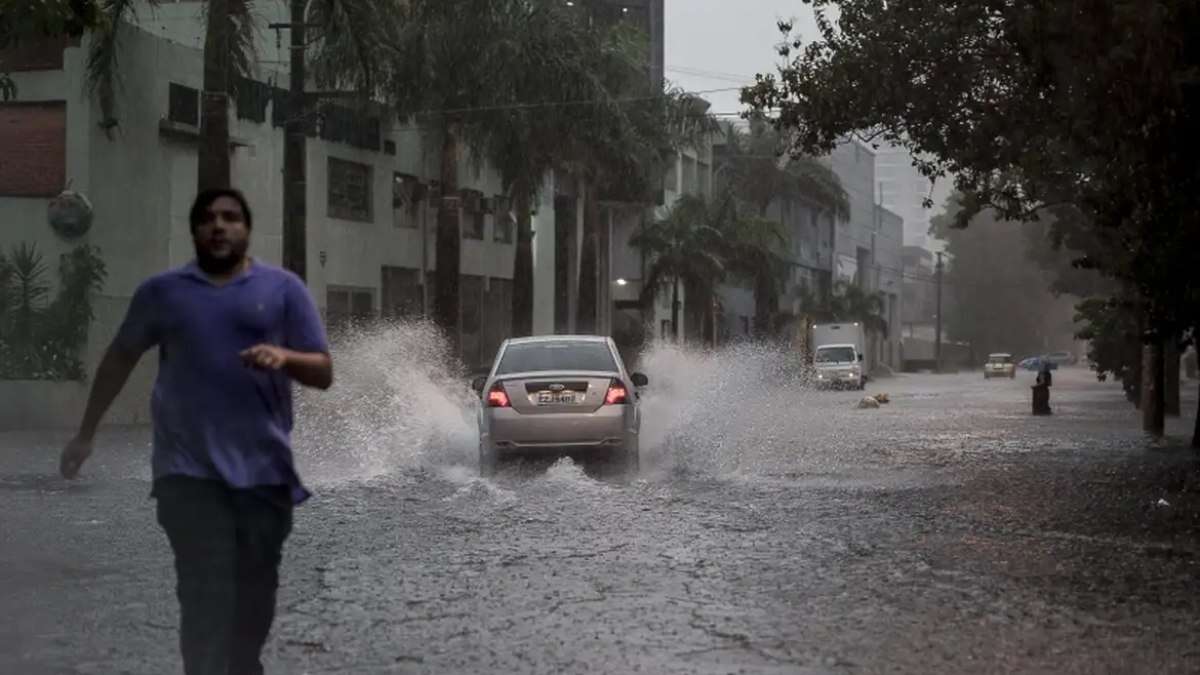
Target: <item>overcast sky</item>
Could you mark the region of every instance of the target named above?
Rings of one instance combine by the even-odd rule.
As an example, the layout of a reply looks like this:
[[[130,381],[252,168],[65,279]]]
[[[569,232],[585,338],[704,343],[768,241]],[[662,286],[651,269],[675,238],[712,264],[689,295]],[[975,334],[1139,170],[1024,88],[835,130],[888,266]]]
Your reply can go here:
[[[781,60],[775,48],[782,40],[776,24],[781,20],[791,20],[795,30],[807,41],[819,37],[811,8],[800,0],[665,0],[665,76],[674,84],[688,91],[705,92],[702,96],[712,103],[712,113],[738,113],[745,108],[739,101],[739,87],[752,83],[755,73],[774,72]],[[934,206],[932,213],[940,212],[951,187],[949,179],[942,179],[935,184],[933,191]],[[728,91],[709,91],[722,88]]]
[[[773,72],[780,59],[774,48],[782,40],[776,25],[779,20],[795,19],[794,24],[804,37],[810,39],[817,35],[811,8],[798,0],[665,0],[665,48],[666,76],[672,83],[689,91],[730,90],[702,94],[713,104],[712,112],[730,113],[742,110],[736,88],[752,82],[756,72]]]

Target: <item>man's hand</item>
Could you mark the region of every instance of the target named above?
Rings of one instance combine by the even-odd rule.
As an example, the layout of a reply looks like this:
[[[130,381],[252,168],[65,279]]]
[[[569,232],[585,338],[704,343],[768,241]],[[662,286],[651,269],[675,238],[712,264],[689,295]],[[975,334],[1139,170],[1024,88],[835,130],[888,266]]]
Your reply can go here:
[[[61,454],[60,461],[60,472],[63,478],[70,480],[76,478],[82,465],[91,454],[93,449],[93,439],[82,436],[76,436],[66,445]]]
[[[290,352],[284,348],[268,344],[259,344],[241,352],[240,355],[246,365],[265,370],[281,370],[288,365],[290,358]]]

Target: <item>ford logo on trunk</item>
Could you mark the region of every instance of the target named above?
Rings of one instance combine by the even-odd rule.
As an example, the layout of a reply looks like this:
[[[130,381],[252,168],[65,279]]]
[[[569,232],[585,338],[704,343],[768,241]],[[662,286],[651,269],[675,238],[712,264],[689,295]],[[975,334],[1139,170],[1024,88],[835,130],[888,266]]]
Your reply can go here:
[[[561,384],[552,384],[549,388],[550,391],[555,392],[561,392],[565,390],[565,385]]]

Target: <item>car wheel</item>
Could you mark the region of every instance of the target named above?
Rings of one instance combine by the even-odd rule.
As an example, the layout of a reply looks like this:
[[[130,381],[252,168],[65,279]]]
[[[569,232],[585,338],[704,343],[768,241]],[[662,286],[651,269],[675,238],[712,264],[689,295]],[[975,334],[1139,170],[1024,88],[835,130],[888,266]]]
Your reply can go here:
[[[481,477],[488,478],[495,476],[498,465],[498,459],[494,453],[486,451],[481,445],[479,452],[479,469]]]

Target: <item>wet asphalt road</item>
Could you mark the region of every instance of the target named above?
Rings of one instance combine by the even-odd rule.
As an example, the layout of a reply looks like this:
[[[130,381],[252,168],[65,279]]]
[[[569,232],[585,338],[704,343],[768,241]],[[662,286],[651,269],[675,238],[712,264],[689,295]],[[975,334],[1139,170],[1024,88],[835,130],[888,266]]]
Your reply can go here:
[[[897,377],[869,388],[890,393],[893,403],[879,410],[854,410],[855,392],[816,392],[763,375],[770,363],[754,355],[705,359],[666,353],[650,358],[642,474],[632,481],[593,476],[574,463],[511,467],[492,482],[477,479],[471,459],[470,416],[458,397],[438,398],[427,381],[401,383],[422,402],[365,409],[396,381],[385,379],[306,407],[309,419],[300,433],[299,464],[317,496],[300,509],[287,547],[277,621],[265,655],[269,673],[1200,673],[1200,518],[1200,479],[1190,452],[1148,446],[1116,385],[1096,383],[1086,371],[1059,370],[1053,391],[1054,418],[1029,417],[1029,373],[1013,381],[984,382],[978,374]],[[169,552],[149,502],[147,433],[109,430],[82,481],[69,486],[52,476],[61,434],[0,435],[0,673],[177,673],[175,610]],[[380,416],[389,408],[424,422],[389,428]],[[1169,422],[1178,443],[1192,428],[1187,417]],[[1184,397],[1187,412],[1195,410],[1195,382]]]

